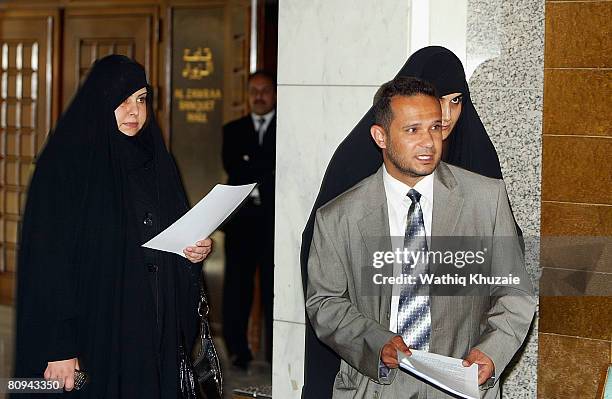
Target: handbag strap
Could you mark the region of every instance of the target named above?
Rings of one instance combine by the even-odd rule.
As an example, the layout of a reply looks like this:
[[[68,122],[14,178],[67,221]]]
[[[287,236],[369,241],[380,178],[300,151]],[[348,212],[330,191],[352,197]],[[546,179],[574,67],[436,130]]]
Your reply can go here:
[[[208,317],[209,311],[209,307],[206,295],[204,290],[202,286],[200,289],[200,300],[198,306],[198,315],[201,317]]]
[[[201,331],[200,338],[201,336],[202,349],[204,349],[204,339],[211,339],[210,329],[208,322],[209,306],[208,302],[207,297],[203,288],[203,286],[200,290],[200,300],[198,306],[198,313],[200,320],[200,325]]]
[[[216,364],[212,367],[215,371],[215,381],[217,392],[221,398],[223,394],[223,379],[218,357],[210,331],[210,327],[208,322],[209,306],[206,294],[203,287],[200,288],[200,301],[198,307],[198,314],[200,318],[200,326],[201,330],[200,335],[200,356],[208,357],[208,354],[212,353],[214,360],[209,358],[209,362]]]

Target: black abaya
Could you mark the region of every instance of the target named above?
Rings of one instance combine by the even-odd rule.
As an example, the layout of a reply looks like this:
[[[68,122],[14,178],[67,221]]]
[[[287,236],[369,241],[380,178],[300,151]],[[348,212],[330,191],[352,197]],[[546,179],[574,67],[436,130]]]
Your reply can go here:
[[[398,73],[397,77],[412,76],[426,80],[433,84],[440,96],[458,92],[463,92],[462,113],[448,139],[449,143],[442,160],[446,162],[489,177],[502,178],[501,169],[496,151],[471,101],[463,67],[459,59],[447,48],[436,46],[430,46],[417,51],[407,61]],[[383,162],[381,152],[370,136],[370,128],[374,121],[372,107],[339,146],[332,157],[325,173],[318,195],[303,233],[300,259],[304,292],[306,292],[307,276],[307,265],[313,232],[315,214],[319,208],[366,177],[376,172]],[[307,315],[306,318],[305,356],[303,398],[308,399],[331,398],[335,375],[338,371],[340,363],[339,357],[316,337]]]
[[[148,122],[135,137],[126,137],[118,130],[114,111],[123,100],[141,88],[148,87],[143,68],[127,57],[112,55],[97,61],[67,110],[60,119],[38,159],[29,190],[23,221],[18,269],[16,354],[15,375],[19,377],[41,377],[49,361],[64,360],[77,357],[81,367],[91,377],[85,389],[68,395],[83,398],[172,398],[178,395],[177,349],[182,343],[189,353],[197,331],[197,303],[201,281],[201,264],[193,264],[176,255],[144,249],[140,245],[166,227],[187,211],[187,203],[174,163],[165,147],[150,104],[152,94],[148,88]]]

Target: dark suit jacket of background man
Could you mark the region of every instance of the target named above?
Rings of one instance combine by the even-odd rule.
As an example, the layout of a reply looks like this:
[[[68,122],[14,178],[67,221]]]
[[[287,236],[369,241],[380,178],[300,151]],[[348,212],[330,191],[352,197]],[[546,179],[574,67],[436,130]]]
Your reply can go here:
[[[250,114],[244,117],[230,122],[223,127],[223,143],[222,154],[223,166],[228,176],[227,185],[241,185],[255,182],[260,183],[258,187],[261,197],[262,207],[273,214],[274,210],[275,180],[276,116],[273,117],[264,136],[262,146],[258,145],[258,134]],[[232,217],[228,224],[239,219],[239,213]],[[226,230],[230,226],[226,225]]]
[[[261,205],[256,205],[250,196],[240,209],[230,217],[223,229],[226,235],[226,273],[229,269],[233,274],[231,279],[242,279],[242,285],[232,285],[228,288],[233,292],[224,293],[224,297],[231,301],[236,300],[237,291],[252,279],[252,270],[246,268],[257,264],[261,266],[262,302],[266,319],[267,342],[267,358],[271,357],[271,344],[273,279],[275,176],[276,116],[271,119],[260,147],[257,133],[250,114],[239,119],[230,122],[223,127],[222,159],[224,168],[228,176],[227,185],[241,185],[257,182],[260,195]],[[228,312],[224,311],[224,328],[230,327],[225,323],[233,321],[226,318]],[[229,252],[234,255],[227,259]]]

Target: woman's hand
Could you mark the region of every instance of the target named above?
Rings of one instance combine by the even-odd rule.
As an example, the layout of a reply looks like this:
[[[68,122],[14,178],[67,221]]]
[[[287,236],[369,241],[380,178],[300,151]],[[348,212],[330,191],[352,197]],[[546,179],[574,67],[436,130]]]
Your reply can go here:
[[[44,373],[44,378],[48,380],[52,379],[60,381],[66,391],[71,391],[74,387],[74,371],[80,369],[77,357],[72,359],[59,361],[48,362],[48,365]]]
[[[186,247],[183,252],[189,261],[193,263],[201,262],[209,255],[212,250],[212,241],[210,238],[206,238],[195,243],[195,246]]]

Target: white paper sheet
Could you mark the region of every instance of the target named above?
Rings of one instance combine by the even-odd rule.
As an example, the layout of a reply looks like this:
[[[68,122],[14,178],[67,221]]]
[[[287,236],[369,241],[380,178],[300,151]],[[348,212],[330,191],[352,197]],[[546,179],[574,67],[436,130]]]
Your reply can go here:
[[[398,358],[401,368],[421,377],[435,385],[466,399],[480,399],[478,383],[478,364],[473,364],[469,367],[462,366],[462,359],[453,358],[417,350],[411,349],[412,356],[407,356],[403,353],[398,351]]]
[[[170,226],[142,246],[153,249],[174,253],[184,257],[183,251],[186,247],[194,245],[196,241],[207,237],[214,232],[229,215],[236,209],[255,187],[256,183],[239,186],[231,186],[218,184],[201,200],[189,211]]]

